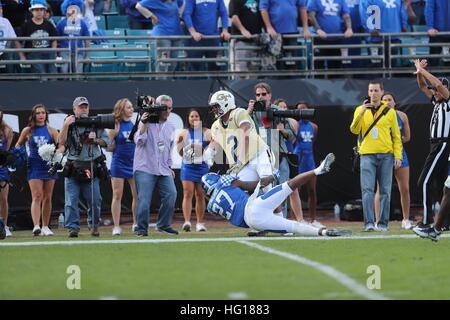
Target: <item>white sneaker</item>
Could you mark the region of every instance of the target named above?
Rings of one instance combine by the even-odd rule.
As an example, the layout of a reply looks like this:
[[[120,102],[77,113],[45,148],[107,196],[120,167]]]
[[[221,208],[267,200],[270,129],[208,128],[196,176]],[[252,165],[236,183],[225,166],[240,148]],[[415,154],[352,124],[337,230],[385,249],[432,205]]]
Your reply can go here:
[[[35,225],[32,232],[34,236],[38,236],[41,232],[41,229],[39,225]]]
[[[11,237],[12,236],[12,232],[11,232],[9,227],[7,226],[5,226],[6,237]]]
[[[196,231],[198,232],[205,231],[207,230],[204,224],[205,223],[197,223],[196,226]]]
[[[316,220],[314,220],[311,224],[312,226],[320,229],[321,228],[326,228],[326,226],[325,226]]]
[[[55,234],[47,227],[49,226],[44,226],[41,231],[42,231],[41,235],[46,236],[52,236]]]
[[[182,227],[182,230],[186,232],[190,232],[191,230],[191,223],[188,221],[184,222],[184,223]]]
[[[137,227],[138,225],[137,224],[133,224],[132,227],[132,232],[136,232]]]
[[[331,165],[335,160],[335,156],[333,153],[329,153],[321,163],[314,171],[316,175],[320,175],[329,172],[331,169]]]
[[[412,224],[410,220],[402,220],[402,224],[401,227],[405,229],[410,230],[412,228]]]
[[[112,235],[114,236],[116,235],[120,235],[121,233],[121,228],[119,227],[114,227],[112,231]]]

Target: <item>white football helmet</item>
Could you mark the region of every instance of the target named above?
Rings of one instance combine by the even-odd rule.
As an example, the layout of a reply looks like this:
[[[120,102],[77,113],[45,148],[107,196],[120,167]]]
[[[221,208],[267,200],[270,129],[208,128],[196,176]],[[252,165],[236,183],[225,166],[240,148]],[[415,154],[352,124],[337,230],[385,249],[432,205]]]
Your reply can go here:
[[[214,93],[211,98],[209,104],[216,119],[220,118],[229,111],[236,108],[234,95],[229,92],[224,90],[221,90]]]

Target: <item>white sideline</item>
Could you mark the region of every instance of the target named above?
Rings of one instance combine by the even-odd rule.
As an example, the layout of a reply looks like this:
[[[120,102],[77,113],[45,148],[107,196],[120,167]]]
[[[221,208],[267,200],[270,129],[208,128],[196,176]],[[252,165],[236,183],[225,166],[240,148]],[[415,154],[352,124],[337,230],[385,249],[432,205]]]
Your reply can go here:
[[[291,240],[302,241],[306,240],[323,241],[350,240],[371,239],[420,239],[416,234],[408,234],[406,235],[383,235],[361,236],[329,237],[255,237],[249,238],[244,236],[240,237],[218,238],[195,238],[187,239],[189,238],[177,239],[139,239],[117,240],[85,240],[49,241],[38,241],[16,242],[7,242],[10,240],[0,241],[0,246],[23,246],[56,245],[99,244],[117,244],[140,243],[162,243],[185,242],[205,242],[248,241],[293,241]],[[443,234],[440,238],[446,238],[450,237],[450,234]],[[424,241],[431,241],[427,239],[421,239]]]
[[[341,284],[357,294],[371,300],[388,300],[390,299],[374,291],[368,289],[350,277],[334,268],[330,266],[305,258],[301,256],[277,250],[254,243],[246,241],[238,241],[238,242],[257,249],[265,252],[289,259],[302,264],[313,268],[324,273],[334,279]]]

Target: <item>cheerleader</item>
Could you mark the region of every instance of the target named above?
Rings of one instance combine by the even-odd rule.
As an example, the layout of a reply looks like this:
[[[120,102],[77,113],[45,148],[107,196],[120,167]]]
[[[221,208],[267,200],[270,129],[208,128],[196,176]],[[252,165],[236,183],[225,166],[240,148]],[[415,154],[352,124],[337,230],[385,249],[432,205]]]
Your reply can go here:
[[[3,219],[4,223],[5,235],[7,237],[13,236],[7,224],[9,206],[8,205],[9,181],[9,173],[7,167],[1,167],[0,170],[0,219]],[[0,110],[0,150],[9,150],[12,142],[13,136],[13,131],[11,127],[3,120],[3,112],[4,111]]]
[[[201,177],[205,174],[209,172],[209,168],[207,164],[202,158],[203,150],[205,150],[211,141],[211,135],[210,130],[202,126],[202,119],[199,110],[194,108],[189,110],[184,128],[181,132],[177,140],[177,149],[179,153],[183,158],[180,175],[183,188],[183,200],[182,204],[183,214],[185,220],[182,229],[187,232],[191,231],[191,225],[190,220],[192,208],[192,200],[195,192],[196,204],[196,216],[197,218],[196,231],[207,231],[203,219],[206,205],[201,183]]]
[[[38,104],[33,107],[28,126],[23,129],[17,142],[16,147],[26,144],[28,156],[27,171],[27,179],[31,190],[32,198],[31,211],[32,219],[34,224],[33,233],[36,236],[41,234],[45,236],[52,236],[53,232],[48,227],[50,220],[52,209],[52,197],[55,180],[58,179],[58,173],[51,176],[47,173],[50,167],[40,156],[38,152],[39,147],[45,144],[57,144],[58,138],[58,130],[47,125],[48,121],[48,112],[43,104]],[[63,152],[64,145],[60,147],[56,152]],[[42,230],[40,227],[40,221],[42,218]]]
[[[114,107],[113,113],[116,120],[116,125],[114,130],[107,130],[109,138],[113,142],[107,150],[113,152],[110,171],[113,194],[111,208],[114,225],[112,236],[121,234],[120,222],[121,206],[125,179],[128,181],[132,194],[133,232],[136,225],[136,219],[137,193],[135,183],[133,176],[133,163],[135,147],[135,143],[128,139],[133,127],[132,118],[134,110],[133,105],[129,99],[124,98],[117,101]]]

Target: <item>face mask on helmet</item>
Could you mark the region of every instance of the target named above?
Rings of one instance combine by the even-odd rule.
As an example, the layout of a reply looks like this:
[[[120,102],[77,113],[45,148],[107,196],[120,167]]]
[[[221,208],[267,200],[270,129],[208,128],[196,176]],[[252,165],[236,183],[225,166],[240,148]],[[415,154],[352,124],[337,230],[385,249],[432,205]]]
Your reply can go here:
[[[209,173],[201,177],[202,183],[202,187],[205,193],[208,197],[211,196],[220,177],[218,174],[214,173]]]
[[[215,119],[218,119],[224,115],[224,111],[221,108],[219,104],[215,103],[210,105],[210,112],[214,115]]]
[[[211,111],[214,115],[216,119],[220,118],[229,111],[235,108],[236,108],[234,97],[231,93],[222,90],[215,93],[213,95],[210,100],[209,105],[211,109]]]

